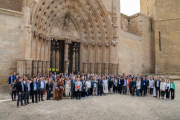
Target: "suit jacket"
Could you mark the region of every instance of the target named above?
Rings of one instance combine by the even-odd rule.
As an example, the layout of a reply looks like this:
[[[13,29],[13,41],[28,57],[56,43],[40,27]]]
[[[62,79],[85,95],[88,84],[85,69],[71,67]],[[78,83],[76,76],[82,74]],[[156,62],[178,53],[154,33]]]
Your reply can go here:
[[[103,80],[102,79],[98,79],[98,86],[102,87]]]
[[[123,84],[124,86],[124,79],[122,79],[120,81],[122,86]]]
[[[78,91],[77,87],[78,85],[78,81],[76,81],[75,84],[75,91]],[[79,81],[80,82],[80,86],[79,91],[82,91],[82,83],[83,82]]]
[[[32,93],[34,89],[34,82],[31,82],[30,86],[31,92]],[[38,83],[36,81],[37,91],[38,93]]]
[[[39,81],[38,84],[38,89],[42,88],[41,87],[41,81]],[[45,88],[45,82],[43,80],[44,84],[44,90]]]
[[[147,84],[147,80],[145,78],[145,85],[143,79],[141,79],[141,87],[142,89],[144,85],[146,88]]]
[[[9,78],[9,84],[10,84],[13,82],[14,78],[12,75],[12,82],[11,81],[11,75]]]
[[[46,90],[49,90],[49,83],[46,83]],[[52,91],[53,85],[54,84],[50,83],[50,91]]]
[[[71,80],[71,91],[75,89],[75,82],[74,84],[73,80]],[[76,82],[75,79],[74,81]]]
[[[21,82],[18,82],[17,85],[17,93],[22,92],[22,87]]]
[[[28,93],[28,89],[27,82],[25,82],[24,85],[24,91],[26,95]]]
[[[157,88],[157,80],[155,83],[155,88]],[[159,80],[159,85],[158,86],[160,87],[161,80],[160,82]]]

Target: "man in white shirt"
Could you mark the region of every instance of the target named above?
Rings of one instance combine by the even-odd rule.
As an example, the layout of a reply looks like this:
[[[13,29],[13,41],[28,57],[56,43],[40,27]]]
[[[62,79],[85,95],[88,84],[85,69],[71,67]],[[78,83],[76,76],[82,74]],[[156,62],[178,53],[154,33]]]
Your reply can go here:
[[[95,75],[93,82],[93,95],[94,97],[94,92],[96,93],[96,97],[97,95],[98,84],[98,80],[97,80]]]
[[[39,102],[40,100],[40,95],[41,97],[41,101],[45,101],[43,99],[43,94],[45,87],[45,85],[44,78],[40,78],[40,81],[38,82],[39,94]]]

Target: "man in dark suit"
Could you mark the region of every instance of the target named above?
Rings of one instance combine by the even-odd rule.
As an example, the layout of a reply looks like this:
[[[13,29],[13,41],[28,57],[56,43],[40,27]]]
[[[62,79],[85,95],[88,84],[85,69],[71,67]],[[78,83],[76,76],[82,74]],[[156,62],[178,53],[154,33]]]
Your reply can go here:
[[[146,93],[147,83],[144,75],[143,78],[141,80],[141,96],[142,98],[142,93],[144,90],[144,96],[143,94],[144,98]]]
[[[19,109],[19,102],[21,99],[21,106],[25,106],[23,103],[24,87],[23,80],[22,78],[19,78],[19,82],[17,84],[17,91],[18,97],[17,102],[17,106]]]
[[[100,94],[101,97],[102,95],[102,90],[103,84],[102,86],[103,82],[101,78],[101,76],[99,76],[98,83],[98,96]]]
[[[76,83],[75,78],[73,75],[71,82],[71,99],[74,99],[75,95],[75,81]]]
[[[30,89],[29,80],[26,80],[24,86],[24,101],[25,105],[30,104],[29,101]]]
[[[154,98],[157,98],[159,92],[159,99],[160,97],[160,83],[161,81],[159,79],[158,77],[155,83],[156,93],[156,97]]]
[[[38,103],[37,101],[37,97],[38,87],[38,83],[36,81],[36,77],[35,79],[34,77],[33,82],[32,81],[30,85],[32,96],[32,103],[34,103],[34,94],[35,96],[36,103]]]
[[[9,83],[10,85],[13,81],[14,79],[12,72],[9,78]]]
[[[118,86],[118,90],[121,95],[121,92],[122,86],[120,77],[119,76],[117,82]]]
[[[44,78],[40,78],[40,81],[38,83],[39,97],[39,102],[40,100],[40,95],[41,97],[41,101],[45,101],[43,99],[43,94],[45,87],[45,85]]]

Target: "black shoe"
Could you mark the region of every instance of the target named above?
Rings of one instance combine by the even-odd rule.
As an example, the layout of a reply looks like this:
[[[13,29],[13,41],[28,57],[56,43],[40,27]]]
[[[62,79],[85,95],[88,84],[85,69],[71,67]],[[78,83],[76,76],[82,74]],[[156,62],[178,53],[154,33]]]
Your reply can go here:
[[[25,105],[27,105],[26,103]]]
[[[40,100],[43,101],[45,100]]]
[[[39,102],[34,102],[37,103]]]
[[[34,103],[33,101],[32,103]]]
[[[29,102],[26,104],[31,104]]]

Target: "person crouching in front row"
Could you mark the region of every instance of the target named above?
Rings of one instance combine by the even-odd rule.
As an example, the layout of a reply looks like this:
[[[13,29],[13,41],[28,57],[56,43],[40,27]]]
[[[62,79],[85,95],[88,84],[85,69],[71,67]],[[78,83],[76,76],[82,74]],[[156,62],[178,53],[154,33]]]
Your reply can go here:
[[[76,98],[78,101],[78,95],[79,97],[79,101],[81,97],[82,85],[82,83],[78,77],[77,80],[75,83],[75,88],[76,94]]]

